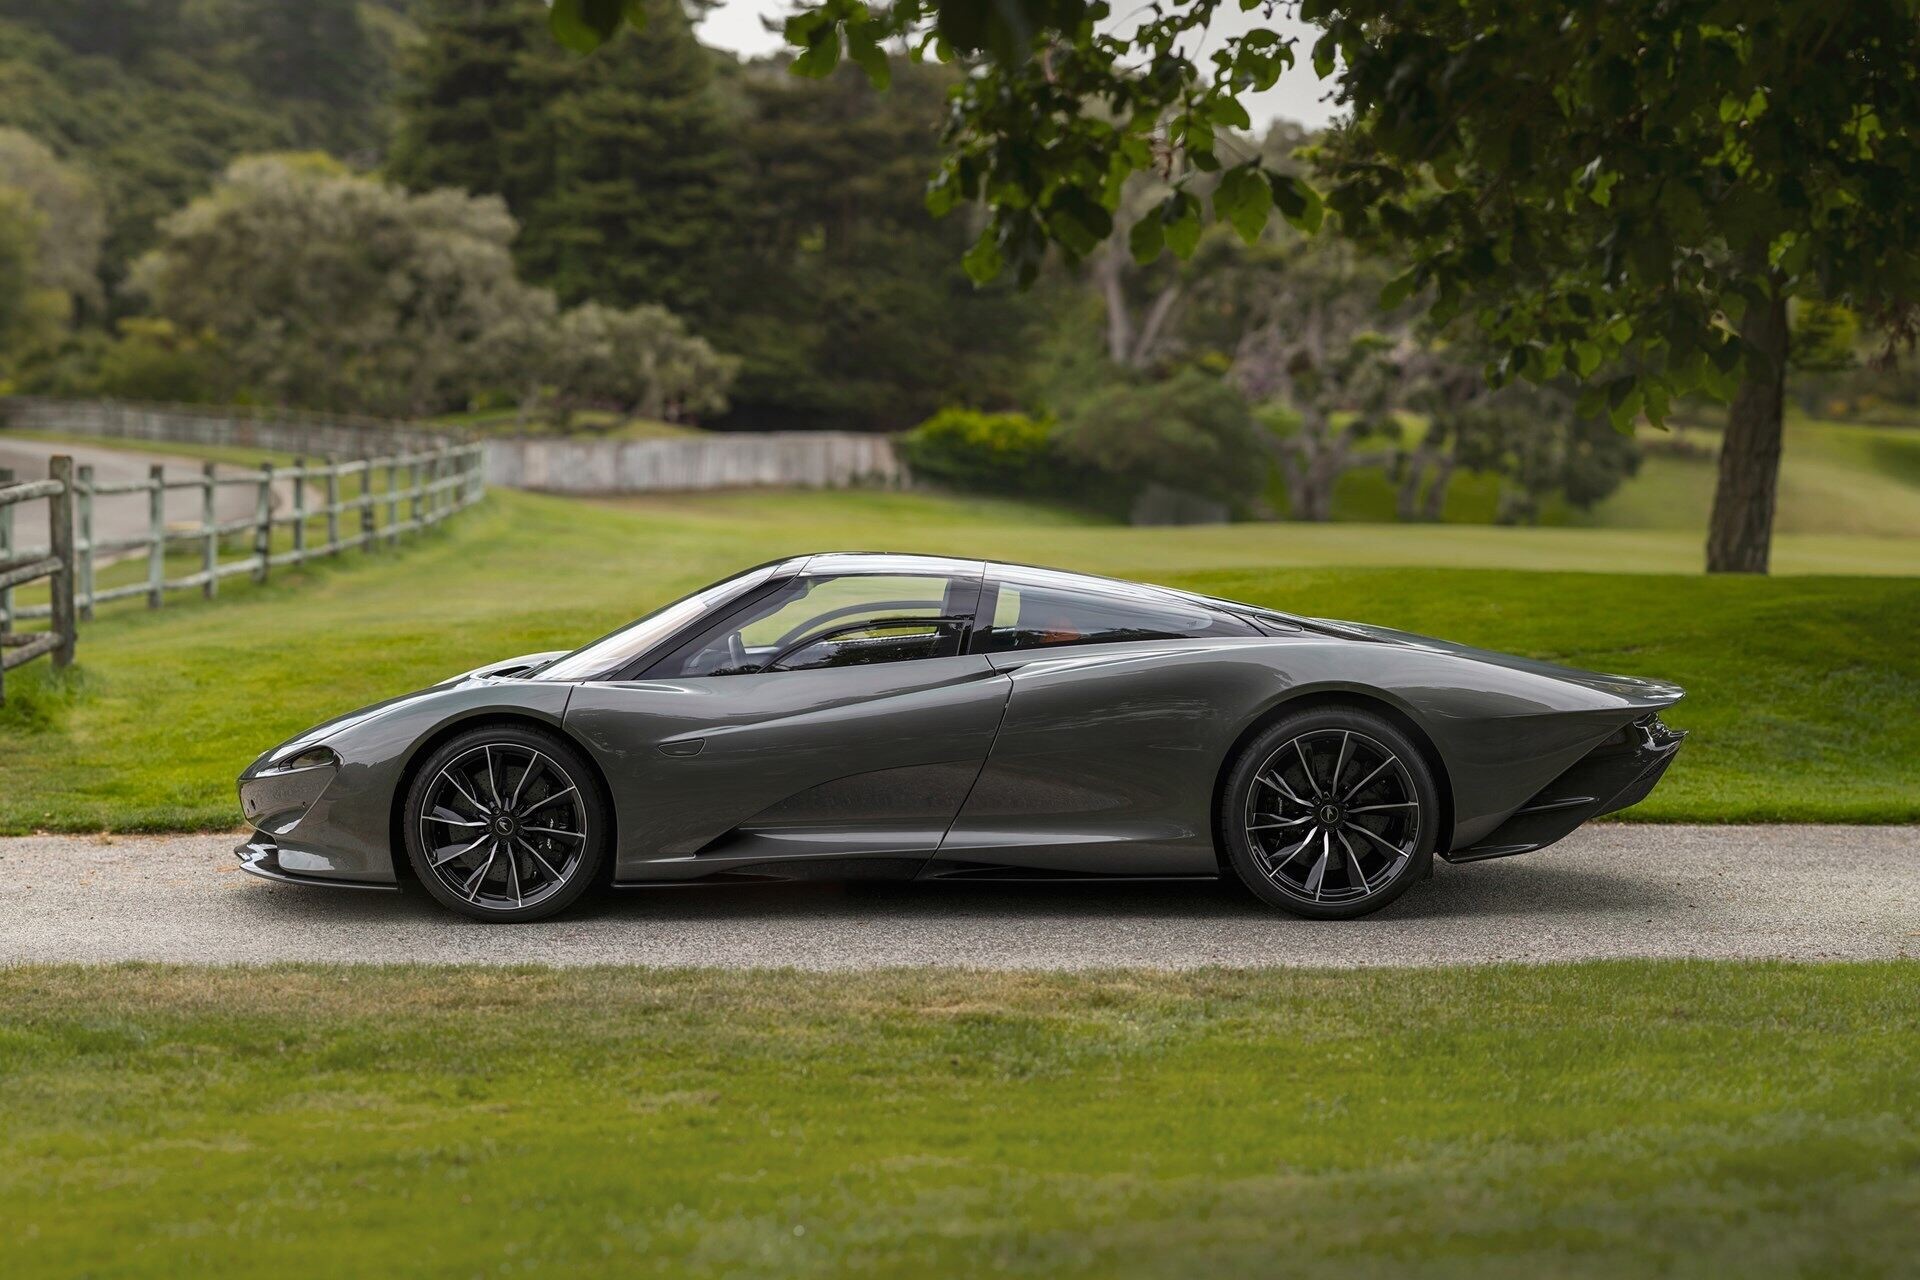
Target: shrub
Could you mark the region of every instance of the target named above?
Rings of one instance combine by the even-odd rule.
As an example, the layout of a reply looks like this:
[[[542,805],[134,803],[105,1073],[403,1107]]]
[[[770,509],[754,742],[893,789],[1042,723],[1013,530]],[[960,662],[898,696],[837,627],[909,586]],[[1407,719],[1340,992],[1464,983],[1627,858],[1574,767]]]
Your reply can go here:
[[[1152,484],[1240,507],[1259,494],[1270,466],[1244,398],[1226,381],[1191,367],[1162,382],[1113,384],[1085,398],[1068,410],[1053,443],[1065,461],[1103,470],[1131,495]]]
[[[991,493],[1072,496],[1077,469],[1065,463],[1054,446],[1054,423],[1017,413],[987,413],[951,407],[941,411],[899,438],[900,452],[918,477],[958,489]]]

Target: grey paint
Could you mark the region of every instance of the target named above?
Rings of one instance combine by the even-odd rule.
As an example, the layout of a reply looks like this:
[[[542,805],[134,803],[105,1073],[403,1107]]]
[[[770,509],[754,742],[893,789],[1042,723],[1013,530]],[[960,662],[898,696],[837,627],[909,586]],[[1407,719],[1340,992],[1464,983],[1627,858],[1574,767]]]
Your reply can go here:
[[[1387,705],[1433,744],[1454,820],[1441,849],[1469,850],[1623,728],[1681,697],[1675,685],[1585,672],[1357,624],[1283,619],[1250,608],[1274,635],[1080,645],[829,669],[666,680],[540,680],[541,654],[508,660],[326,723],[261,756],[241,777],[242,799],[280,849],[279,870],[317,879],[394,883],[391,829],[408,768],[437,737],[485,716],[522,716],[572,737],[602,773],[615,809],[617,881],[670,883],[717,875],[962,875],[997,869],[1035,874],[1181,876],[1218,873],[1212,818],[1216,785],[1237,742],[1268,715],[1303,697],[1360,697]],[[813,557],[814,568],[973,571],[980,563],[900,557]],[[315,796],[316,773],[291,780],[278,764],[322,743],[340,758]],[[706,623],[700,620],[660,646],[663,653]],[[801,573],[805,557],[781,563],[777,574]],[[1568,818],[1569,829],[1605,801]]]

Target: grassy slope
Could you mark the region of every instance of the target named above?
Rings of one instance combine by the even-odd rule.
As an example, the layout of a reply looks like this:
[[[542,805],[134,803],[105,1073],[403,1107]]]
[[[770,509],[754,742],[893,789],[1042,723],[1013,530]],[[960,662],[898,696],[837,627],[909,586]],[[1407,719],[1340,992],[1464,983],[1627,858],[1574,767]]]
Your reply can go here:
[[[1355,617],[1595,666],[1681,679],[1693,694],[1672,719],[1699,732],[1663,787],[1632,815],[1649,819],[1920,819],[1920,794],[1912,783],[1920,753],[1920,578],[1707,579],[1685,575],[1363,567],[1418,556],[1437,563],[1599,568],[1609,561],[1670,569],[1694,559],[1690,536],[1562,530],[1243,527],[1126,531],[1013,504],[963,503],[907,494],[740,494],[601,506],[501,492],[399,555],[347,555],[337,567],[280,575],[265,589],[232,581],[213,604],[190,600],[155,614],[134,605],[107,609],[82,637],[79,666],[64,680],[42,662],[12,673],[0,719],[0,830],[229,828],[236,820],[231,778],[260,750],[325,717],[502,656],[572,645],[740,565],[811,548],[888,546],[1006,556],[1176,582],[1323,615]],[[1874,567],[1915,569],[1916,544],[1869,538]]]
[[[1920,537],[1920,430],[1811,421],[1797,415],[1790,419],[1785,438],[1777,527],[1780,533]],[[1543,518],[1547,524],[1616,529],[1695,530],[1703,539],[1714,488],[1718,431],[1695,426],[1669,432],[1644,427],[1641,434],[1648,450],[1638,474],[1590,512],[1573,511],[1560,502],[1549,503]],[[1394,489],[1384,473],[1375,469],[1352,472],[1341,479],[1335,498],[1335,516],[1342,521],[1392,521],[1395,515]],[[1445,517],[1451,523],[1486,523],[1493,519],[1500,489],[1497,479],[1461,472],[1450,485]],[[1690,456],[1673,451],[1677,441],[1699,451]]]
[[[0,1194],[11,1276],[541,1271],[599,1275],[1251,1275],[1362,1276],[1891,1275],[1909,1268],[1920,1243],[1920,1094],[1912,1089],[1920,964],[1829,967],[1641,962],[1423,972],[1013,975],[894,971],[846,979],[781,972],[36,969],[0,970]]]
[[[1920,537],[1920,430],[1794,420],[1786,433],[1776,529],[1782,533],[1860,534],[1907,538]],[[1715,482],[1718,432],[1694,428],[1682,430],[1680,438],[1705,452],[1693,457],[1655,451],[1646,456],[1640,475],[1590,513],[1572,513],[1567,522],[1615,528],[1704,528]],[[1673,440],[1651,431],[1643,433],[1655,450]]]

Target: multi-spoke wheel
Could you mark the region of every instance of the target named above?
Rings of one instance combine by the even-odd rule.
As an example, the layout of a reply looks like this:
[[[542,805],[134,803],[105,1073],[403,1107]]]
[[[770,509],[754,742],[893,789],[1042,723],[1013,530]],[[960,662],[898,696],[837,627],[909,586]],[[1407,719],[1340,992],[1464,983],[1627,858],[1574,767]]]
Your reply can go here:
[[[1237,873],[1257,895],[1294,913],[1319,918],[1346,918],[1366,914],[1393,900],[1428,869],[1437,835],[1438,799],[1432,775],[1417,747],[1392,722],[1361,708],[1325,707],[1287,716],[1256,737],[1233,763],[1223,795],[1220,830]]]
[[[553,735],[516,726],[487,726],[459,736],[438,749],[415,774],[405,810],[407,851],[416,875],[437,900],[468,915],[489,920],[525,920],[548,916],[570,905],[592,881],[601,859],[605,828],[604,807],[584,763],[572,748]]]

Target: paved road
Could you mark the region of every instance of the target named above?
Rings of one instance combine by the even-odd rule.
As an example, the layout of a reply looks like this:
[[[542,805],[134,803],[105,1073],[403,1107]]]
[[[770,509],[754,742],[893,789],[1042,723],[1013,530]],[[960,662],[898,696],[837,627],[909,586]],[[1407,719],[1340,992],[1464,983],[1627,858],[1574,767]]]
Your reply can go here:
[[[170,479],[201,475],[202,463],[174,455],[154,454],[73,444],[51,444],[0,434],[0,468],[11,468],[19,480],[46,478],[48,458],[57,453],[72,456],[76,464],[93,466],[97,483],[147,478],[151,464],[163,464]],[[95,503],[94,525],[96,537],[105,541],[145,535],[149,526],[148,496],[144,493],[102,496]],[[230,485],[216,488],[216,512],[221,522],[251,516],[256,512],[257,490],[250,486]],[[202,517],[202,490],[195,488],[168,491],[164,518],[173,525],[198,525]],[[24,545],[41,545],[47,541],[45,507],[39,501],[16,509],[16,540]],[[276,485],[275,508],[284,509],[292,502],[291,481]],[[255,474],[251,468],[220,466],[221,475]]]
[[[1920,828],[1594,826],[1539,854],[1438,872],[1376,918],[1318,924],[1273,914],[1233,885],[1169,884],[1123,886],[819,885],[625,892],[589,900],[568,917],[529,925],[487,927],[444,912],[416,889],[403,894],[314,889],[259,881],[237,871],[230,836],[0,839],[0,963],[139,960],[229,963],[288,961],[788,966],[830,970],[920,964],[1002,968],[1240,965],[1379,965],[1636,956],[1779,957],[1806,960],[1920,956]]]

